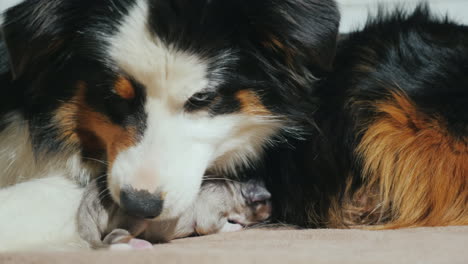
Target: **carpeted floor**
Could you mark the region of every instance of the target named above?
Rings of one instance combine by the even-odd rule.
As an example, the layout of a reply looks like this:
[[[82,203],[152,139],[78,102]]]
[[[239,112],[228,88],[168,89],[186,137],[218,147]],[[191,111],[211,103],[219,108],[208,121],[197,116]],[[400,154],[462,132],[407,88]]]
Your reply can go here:
[[[228,233],[202,237],[177,240],[169,244],[156,245],[153,250],[112,252],[108,251],[90,252],[92,251],[45,253],[10,253],[0,255],[0,264],[45,264],[66,263],[77,264],[104,263],[121,264],[158,263],[170,264],[175,263],[230,263],[234,264],[255,263],[305,263],[309,264],[314,263],[409,263],[413,264],[420,263],[468,263],[468,227],[449,227],[447,228],[425,228],[390,231],[336,230],[251,230],[234,233]]]

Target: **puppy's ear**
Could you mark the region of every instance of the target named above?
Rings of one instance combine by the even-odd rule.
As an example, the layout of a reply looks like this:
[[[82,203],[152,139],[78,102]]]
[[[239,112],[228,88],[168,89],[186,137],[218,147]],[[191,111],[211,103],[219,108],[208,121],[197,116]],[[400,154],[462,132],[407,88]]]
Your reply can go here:
[[[271,199],[271,194],[265,187],[263,182],[255,180],[249,180],[249,181],[243,184],[242,186],[241,193],[246,200],[249,204],[265,202]]]
[[[273,55],[282,59],[284,65],[292,70],[297,71],[298,74],[302,74],[300,69],[305,64],[312,63],[307,67],[312,67],[315,74],[318,72],[326,72],[331,70],[336,51],[338,33],[340,17],[338,9],[333,0],[281,0],[259,1],[250,1],[244,0],[245,10],[248,14],[250,22],[251,32],[250,38],[254,39],[260,49],[267,52],[268,56]]]
[[[45,61],[52,63],[54,53],[60,49],[64,43],[63,34],[64,36],[62,19],[64,14],[60,14],[59,10],[59,5],[60,1],[54,0],[38,0],[34,1],[25,1],[17,6],[9,9],[4,15],[4,24],[2,30],[4,40],[6,44],[9,56],[13,78],[18,79],[29,73],[35,69],[40,69],[43,65]]]

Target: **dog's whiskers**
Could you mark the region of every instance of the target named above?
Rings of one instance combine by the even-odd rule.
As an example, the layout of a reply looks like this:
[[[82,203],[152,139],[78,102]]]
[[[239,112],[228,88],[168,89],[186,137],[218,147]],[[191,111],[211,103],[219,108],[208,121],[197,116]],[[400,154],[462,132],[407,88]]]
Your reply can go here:
[[[99,202],[101,203],[108,198],[111,197],[110,192],[106,192],[108,193],[104,193],[104,195],[100,194],[99,197]]]
[[[110,164],[106,161],[97,159],[88,157],[83,157],[83,159],[97,162],[102,164],[106,166],[107,166]]]

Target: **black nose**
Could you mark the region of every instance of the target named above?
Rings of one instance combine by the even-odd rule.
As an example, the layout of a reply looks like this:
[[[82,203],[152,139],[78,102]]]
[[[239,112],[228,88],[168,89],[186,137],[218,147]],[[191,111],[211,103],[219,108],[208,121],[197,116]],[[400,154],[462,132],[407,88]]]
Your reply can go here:
[[[126,188],[121,190],[120,199],[120,203],[122,208],[131,216],[148,219],[153,219],[157,217],[162,213],[163,205],[164,201],[159,194],[153,194],[147,191],[141,190],[136,190],[132,188]]]

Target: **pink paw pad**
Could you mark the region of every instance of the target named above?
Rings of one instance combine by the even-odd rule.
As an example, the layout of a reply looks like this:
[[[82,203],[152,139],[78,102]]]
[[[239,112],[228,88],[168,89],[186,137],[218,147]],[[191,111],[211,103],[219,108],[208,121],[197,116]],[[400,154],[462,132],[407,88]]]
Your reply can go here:
[[[133,249],[139,249],[137,250],[144,249],[152,249],[153,247],[153,245],[149,242],[145,240],[139,239],[131,239],[128,243],[132,248]]]

